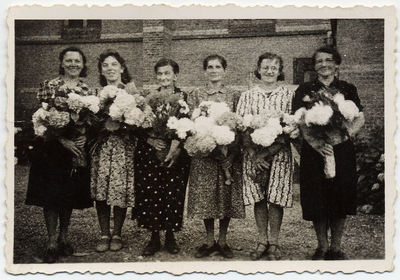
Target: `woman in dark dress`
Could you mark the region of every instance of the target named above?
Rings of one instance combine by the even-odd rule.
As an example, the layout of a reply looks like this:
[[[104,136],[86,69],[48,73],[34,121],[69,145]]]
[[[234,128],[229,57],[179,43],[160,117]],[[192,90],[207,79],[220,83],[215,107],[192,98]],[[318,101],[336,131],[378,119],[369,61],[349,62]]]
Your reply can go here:
[[[145,228],[152,232],[151,239],[142,254],[146,256],[154,255],[161,247],[159,231],[166,230],[165,242],[165,246],[168,252],[172,254],[178,253],[180,249],[175,240],[174,233],[180,230],[182,225],[185,195],[189,172],[190,164],[190,158],[184,152],[182,148],[177,149],[168,166],[161,162],[157,156],[157,151],[165,150],[169,146],[171,141],[164,139],[157,138],[153,131],[139,138],[135,154],[135,195],[136,197],[134,213],[140,227]],[[181,96],[183,100],[187,100],[187,94],[174,86],[179,72],[179,67],[177,63],[170,59],[162,59],[156,63],[154,69],[160,86],[157,91],[166,95],[176,94]]]
[[[304,140],[301,151],[300,176],[301,203],[303,212],[303,219],[313,221],[318,243],[318,247],[313,256],[312,260],[339,260],[345,258],[341,248],[341,242],[345,227],[346,215],[356,215],[357,185],[355,149],[350,138],[343,142],[334,146],[327,144],[321,148],[314,145]],[[361,111],[362,106],[355,86],[344,81],[338,80],[335,75],[341,61],[340,55],[334,48],[323,47],[314,52],[313,61],[318,77],[316,81],[301,84],[296,91],[293,106],[294,111],[304,106],[303,98],[311,92],[316,92],[321,89],[332,89],[344,95],[345,99],[353,101]],[[324,172],[324,165],[323,156],[334,154],[336,165],[336,176],[332,179],[327,179]],[[329,245],[328,234],[329,228],[331,232],[331,241]],[[362,113],[360,117],[363,121]]]
[[[68,256],[73,254],[73,248],[67,239],[68,228],[73,209],[80,209],[92,207],[93,203],[90,197],[90,175],[88,167],[78,167],[73,164],[75,157],[86,157],[81,153],[85,153],[84,149],[86,142],[86,136],[72,137],[72,131],[66,131],[64,134],[54,139],[45,139],[38,138],[35,147],[35,153],[30,171],[26,201],[26,205],[35,205],[43,208],[48,235],[47,249],[44,258],[45,263],[54,263],[59,255]],[[48,103],[49,99],[62,92],[66,94],[71,90],[78,92],[82,95],[88,95],[92,92],[80,78],[86,76],[86,58],[81,50],[73,46],[62,51],[59,56],[60,64],[60,77],[44,82],[37,95],[39,102]],[[57,236],[58,219],[60,223],[60,230]]]

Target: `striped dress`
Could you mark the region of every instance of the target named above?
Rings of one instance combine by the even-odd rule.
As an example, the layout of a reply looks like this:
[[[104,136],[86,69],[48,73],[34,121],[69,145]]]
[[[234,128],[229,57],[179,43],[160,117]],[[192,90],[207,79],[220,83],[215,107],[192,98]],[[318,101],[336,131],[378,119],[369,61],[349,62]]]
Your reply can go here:
[[[270,170],[270,176],[266,186],[261,185],[253,181],[251,176],[255,171],[255,167],[248,155],[245,155],[243,161],[243,197],[246,205],[254,204],[266,198],[268,202],[287,208],[292,206],[292,192],[294,165],[289,143],[276,153],[273,157]],[[280,84],[277,88],[269,92],[257,86],[241,94],[237,107],[237,113],[242,116],[249,114],[255,115],[264,110],[279,110],[286,113],[292,113],[292,101],[294,93],[292,90]]]

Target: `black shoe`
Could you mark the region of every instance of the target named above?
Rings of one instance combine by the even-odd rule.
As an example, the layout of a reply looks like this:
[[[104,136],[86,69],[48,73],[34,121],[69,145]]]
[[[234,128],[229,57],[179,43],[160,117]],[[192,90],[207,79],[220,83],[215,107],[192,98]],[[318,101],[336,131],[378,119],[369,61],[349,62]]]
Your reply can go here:
[[[160,250],[161,246],[160,242],[150,241],[146,247],[144,249],[142,253],[143,256],[152,256],[157,252]]]
[[[328,260],[329,258],[329,253],[328,251],[324,251],[319,248],[317,248],[313,256],[312,255],[312,260]]]
[[[69,256],[73,255],[74,251],[74,250],[71,244],[67,242],[63,243],[60,242],[58,245],[58,251],[61,256]]]
[[[233,252],[230,247],[226,244],[223,246],[217,245],[220,247],[220,251],[221,255],[225,258],[233,258],[234,255]]]
[[[251,252],[250,255],[251,260],[258,260],[265,256],[267,251],[268,251],[270,244],[269,246],[269,242],[266,244],[262,243],[258,243],[257,246],[256,250]],[[263,249],[262,250],[262,245],[265,248]]]
[[[195,254],[196,259],[197,258],[202,258],[211,255],[213,252],[220,251],[220,248],[218,244],[214,241],[214,245],[212,246],[206,245],[208,244],[203,244],[202,246],[198,248]]]
[[[166,239],[165,246],[165,247],[170,254],[176,254],[180,252],[180,248],[176,242],[177,241],[173,240],[167,241]]]
[[[326,259],[331,260],[346,260],[346,258],[345,254],[341,251],[340,250],[335,252],[333,251],[329,251],[328,254],[328,258]]]
[[[57,248],[51,247],[53,248],[48,248],[43,259],[43,262],[46,263],[55,263],[57,261],[58,257],[58,252]]]

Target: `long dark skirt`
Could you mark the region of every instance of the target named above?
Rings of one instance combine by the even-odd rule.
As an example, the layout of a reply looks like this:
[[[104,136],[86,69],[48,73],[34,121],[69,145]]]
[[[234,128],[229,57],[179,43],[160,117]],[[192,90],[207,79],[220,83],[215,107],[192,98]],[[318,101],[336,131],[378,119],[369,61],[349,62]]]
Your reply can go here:
[[[303,212],[303,219],[308,220],[315,221],[327,219],[341,219],[346,218],[346,215],[355,215],[357,204],[357,186],[356,159],[354,147],[352,141],[346,141],[338,145],[334,146],[334,150],[336,166],[336,176],[332,179],[326,179],[324,172],[324,163],[322,157],[304,140],[301,153],[300,174],[300,188],[301,204]]]
[[[166,230],[173,231],[179,231],[182,226],[184,206],[185,195],[190,166],[190,159],[186,154],[182,153],[177,164],[170,168],[161,166],[156,154],[156,150],[145,142],[145,140],[139,139],[135,154],[135,194],[136,198],[135,203],[134,216],[137,220],[139,226],[154,231]]]
[[[35,152],[30,170],[27,195],[25,204],[56,209],[67,208],[79,209],[88,208],[93,206],[93,202],[90,196],[90,172],[88,167],[82,168],[73,168],[72,163],[72,155],[58,140],[46,141],[38,139],[34,147]]]

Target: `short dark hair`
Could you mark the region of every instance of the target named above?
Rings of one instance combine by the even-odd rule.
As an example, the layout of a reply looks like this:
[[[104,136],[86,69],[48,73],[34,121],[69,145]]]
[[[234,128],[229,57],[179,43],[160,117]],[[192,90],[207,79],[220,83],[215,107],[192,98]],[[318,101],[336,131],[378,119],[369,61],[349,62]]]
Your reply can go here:
[[[155,64],[154,69],[154,70],[157,75],[158,68],[166,66],[171,66],[173,70],[174,74],[178,74],[179,72],[179,66],[174,60],[166,58],[162,58]]]
[[[207,69],[209,61],[214,60],[218,60],[221,64],[224,69],[224,71],[227,67],[227,62],[225,58],[217,54],[213,54],[206,57],[203,61],[203,70],[205,71]]]
[[[98,59],[98,67],[99,73],[100,85],[104,87],[105,86],[107,85],[107,81],[103,75],[102,74],[102,64],[107,57],[113,57],[120,63],[122,68],[124,69],[122,74],[121,75],[121,79],[122,83],[126,84],[130,82],[132,78],[129,73],[129,71],[126,65],[125,59],[116,51],[111,49],[107,49],[107,50],[100,54],[99,58]]]
[[[260,75],[258,70],[260,69],[262,61],[265,59],[269,59],[270,60],[275,59],[279,61],[279,73],[280,73],[277,78],[277,81],[282,81],[284,80],[283,65],[283,61],[282,57],[276,54],[268,52],[265,53],[259,56],[257,63],[257,68],[254,72],[255,76],[260,80],[261,80],[261,75]]]
[[[65,75],[65,71],[63,67],[62,66],[62,62],[66,53],[69,52],[77,52],[82,56],[83,64],[83,68],[81,71],[79,76],[82,77],[86,77],[87,75],[86,57],[81,49],[80,49],[76,47],[72,46],[62,50],[59,54],[60,65],[59,66],[59,74],[61,75]]]
[[[330,54],[332,55],[336,65],[340,65],[342,61],[341,55],[339,53],[335,48],[327,46],[325,46],[317,49],[314,53],[312,57],[312,61],[313,65],[315,65],[316,61],[315,59],[317,54],[320,53],[325,53]]]

